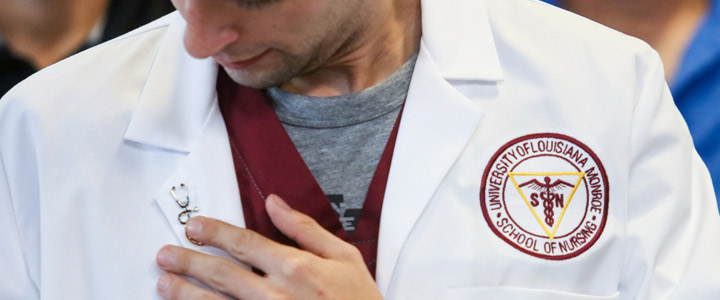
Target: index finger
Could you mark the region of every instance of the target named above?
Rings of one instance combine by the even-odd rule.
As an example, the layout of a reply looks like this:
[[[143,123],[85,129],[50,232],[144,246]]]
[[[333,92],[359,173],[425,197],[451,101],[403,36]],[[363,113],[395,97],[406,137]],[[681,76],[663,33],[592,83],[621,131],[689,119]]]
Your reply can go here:
[[[273,223],[281,232],[294,241],[298,243],[301,248],[321,257],[329,259],[346,260],[353,260],[362,259],[360,254],[356,247],[344,241],[321,226],[312,218],[290,207],[278,195],[270,195],[266,201],[266,209]]]
[[[281,244],[271,240],[249,229],[237,227],[221,221],[214,219],[198,216],[189,220],[186,226],[186,230],[190,237],[202,243],[222,249],[237,260],[253,266],[266,272],[266,273],[274,271],[277,267],[277,263],[272,262],[282,260],[287,257],[294,251],[301,251],[296,248]]]

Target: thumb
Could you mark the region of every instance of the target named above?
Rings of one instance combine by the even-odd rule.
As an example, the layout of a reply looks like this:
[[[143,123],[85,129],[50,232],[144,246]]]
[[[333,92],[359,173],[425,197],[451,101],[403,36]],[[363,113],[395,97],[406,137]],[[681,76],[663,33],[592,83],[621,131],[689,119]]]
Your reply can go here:
[[[300,212],[293,209],[277,195],[271,194],[266,200],[266,209],[274,225],[285,235],[296,242],[303,249],[324,258],[338,258],[347,257],[347,246],[354,248],[354,246],[350,245],[323,228],[312,218]]]

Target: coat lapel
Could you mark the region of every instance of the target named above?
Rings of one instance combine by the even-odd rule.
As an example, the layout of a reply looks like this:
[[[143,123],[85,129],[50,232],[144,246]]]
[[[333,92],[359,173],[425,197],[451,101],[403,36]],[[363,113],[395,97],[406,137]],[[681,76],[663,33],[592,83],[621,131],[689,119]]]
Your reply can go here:
[[[176,196],[181,201],[185,201],[185,192],[189,198],[187,209],[192,210],[197,207],[197,212],[191,212],[191,216],[202,215],[218,219],[237,226],[244,227],[244,221],[239,192],[225,125],[217,107],[214,107],[208,122],[191,151],[180,163],[178,169],[157,189],[154,198],[175,235],[182,246],[204,252],[225,256],[224,254],[210,247],[199,247],[191,243],[185,236],[185,226],[177,219],[184,210],[176,201]],[[170,192],[174,186],[176,188],[175,198]],[[185,185],[186,191],[179,187]]]
[[[397,259],[411,230],[447,172],[460,154],[482,118],[482,112],[440,76],[427,52],[421,49],[416,65],[397,139],[389,176],[382,213],[379,240],[377,276],[378,284],[383,292],[390,283]]]
[[[164,38],[159,47],[154,61],[151,67],[135,110],[125,135],[125,139],[174,151],[189,152],[202,131],[211,111],[216,104],[215,95],[215,85],[217,73],[217,66],[212,59],[194,59],[184,49],[182,40],[185,26],[185,22],[177,12],[167,17],[171,19]]]
[[[152,151],[166,151],[182,157],[171,167],[171,175],[158,187],[153,199],[159,207],[170,228],[177,238],[180,245],[200,251],[222,255],[220,251],[209,247],[198,247],[186,239],[184,225],[179,222],[178,216],[183,210],[170,192],[175,186],[177,198],[185,199],[186,193],[189,198],[188,209],[199,208],[191,216],[203,215],[219,219],[237,226],[243,226],[244,222],[226,128],[218,107],[216,92],[217,65],[210,59],[197,60],[191,57],[183,49],[182,36],[186,25],[178,13],[170,16],[171,20],[164,39],[159,48],[125,136],[125,140],[156,148]],[[179,187],[185,185],[186,190]]]
[[[459,80],[465,85],[502,80],[500,63],[482,2],[478,1],[469,2],[457,0],[438,1],[424,0],[422,4],[423,21],[423,37],[398,135],[383,206],[379,239],[377,274],[376,279],[381,292],[388,298],[388,289],[392,284],[398,259],[413,228],[437,189],[470,140],[484,115],[476,105],[452,85],[453,80]],[[457,20],[472,20],[471,24],[461,23]]]

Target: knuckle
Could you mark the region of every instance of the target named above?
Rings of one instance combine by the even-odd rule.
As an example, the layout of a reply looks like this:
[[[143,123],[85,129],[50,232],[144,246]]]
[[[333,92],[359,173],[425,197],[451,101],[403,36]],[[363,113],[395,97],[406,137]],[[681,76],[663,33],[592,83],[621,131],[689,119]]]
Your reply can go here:
[[[308,272],[310,264],[309,260],[305,256],[301,256],[293,256],[286,259],[283,263],[281,269],[282,274],[287,277],[304,277]]]
[[[205,239],[211,243],[221,245],[222,242],[227,231],[223,224],[216,220],[204,217],[196,217],[192,220],[200,224],[200,230],[198,230],[197,236],[193,235],[195,237]]]
[[[356,260],[358,260],[363,261],[362,254],[358,248],[351,244],[343,244],[339,249],[339,254],[341,259],[349,260],[351,261]]]
[[[295,219],[293,223],[295,229],[289,232],[286,232],[287,236],[293,240],[297,240],[301,234],[304,234],[312,232],[317,232],[320,230],[324,230],[315,220],[308,216],[302,215],[298,215]]]
[[[230,262],[220,261],[213,266],[209,275],[208,276],[208,284],[216,288],[220,288],[224,287],[228,279],[232,278],[232,274],[234,269]]]
[[[226,250],[234,257],[239,260],[244,260],[244,258],[248,252],[252,251],[259,241],[258,240],[258,236],[248,231],[241,231],[236,236]]]
[[[302,227],[300,228],[307,229],[314,228],[319,226],[317,222],[312,218],[308,216],[304,215],[302,215],[298,217],[297,222],[297,226]]]

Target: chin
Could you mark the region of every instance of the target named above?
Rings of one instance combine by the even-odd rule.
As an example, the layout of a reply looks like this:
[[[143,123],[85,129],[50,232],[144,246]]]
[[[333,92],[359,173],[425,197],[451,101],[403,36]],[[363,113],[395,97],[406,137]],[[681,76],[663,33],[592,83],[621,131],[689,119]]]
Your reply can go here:
[[[291,78],[285,78],[285,76],[280,76],[276,73],[267,73],[263,74],[264,72],[257,70],[233,70],[225,69],[230,78],[235,82],[240,85],[257,89],[264,89],[279,86],[286,82]]]

